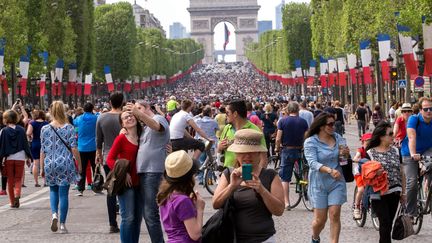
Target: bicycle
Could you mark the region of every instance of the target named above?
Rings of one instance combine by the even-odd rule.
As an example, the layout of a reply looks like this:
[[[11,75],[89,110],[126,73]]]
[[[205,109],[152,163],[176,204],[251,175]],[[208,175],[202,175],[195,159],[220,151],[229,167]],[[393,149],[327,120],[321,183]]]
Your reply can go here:
[[[278,172],[280,169],[280,158],[279,154],[276,153],[274,149],[275,147],[275,139],[271,139],[270,143],[269,144],[269,152],[270,154],[268,158],[268,164],[271,165],[272,163],[274,170]]]
[[[220,178],[223,172],[224,168],[222,165],[218,165],[217,161],[214,158],[214,153],[212,147],[213,143],[209,142],[207,142],[205,148],[206,158],[203,164],[200,166],[199,171],[203,173],[203,186],[212,196],[218,184]]]
[[[313,211],[313,207],[308,194],[308,181],[309,167],[304,157],[304,153],[302,151],[302,158],[294,162],[293,174],[293,178],[289,185],[295,185],[289,187],[290,210],[297,207],[301,200],[308,211]]]
[[[366,191],[365,189],[365,192],[362,197],[360,205],[361,213],[361,219],[354,219],[355,222],[358,227],[364,227],[365,224],[367,219],[367,214],[370,213],[372,224],[374,228],[378,231],[379,229],[379,222],[378,218],[373,210],[371,206],[371,202],[370,197]],[[357,193],[358,191],[358,187],[356,186],[354,190],[354,200],[353,200],[355,203]]]
[[[417,197],[417,216],[413,217],[413,222],[414,234],[418,234],[421,229],[423,221],[423,215],[431,214],[432,208],[432,191],[431,189],[432,185],[432,181],[428,181],[427,178],[431,178],[432,168],[432,156],[421,156],[420,164],[419,169],[418,190]]]

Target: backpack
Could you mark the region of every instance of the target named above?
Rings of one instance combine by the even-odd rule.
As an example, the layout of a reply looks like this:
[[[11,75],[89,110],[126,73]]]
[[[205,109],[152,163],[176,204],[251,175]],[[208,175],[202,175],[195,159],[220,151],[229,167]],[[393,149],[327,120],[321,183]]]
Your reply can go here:
[[[202,242],[211,243],[218,243],[222,242],[225,243],[236,242],[236,237],[234,217],[234,212],[235,208],[233,204],[233,196],[231,195],[225,202],[223,208],[221,208],[214,214],[209,218],[202,228]],[[228,169],[223,172],[229,183],[231,171]]]

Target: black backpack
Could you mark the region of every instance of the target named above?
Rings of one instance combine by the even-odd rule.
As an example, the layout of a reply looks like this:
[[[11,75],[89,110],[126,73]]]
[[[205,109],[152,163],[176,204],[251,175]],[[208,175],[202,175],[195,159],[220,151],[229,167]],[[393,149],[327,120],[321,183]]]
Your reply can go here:
[[[205,224],[202,229],[202,242],[209,243],[227,243],[236,242],[236,239],[234,213],[233,197],[232,196],[226,200],[223,208],[219,209],[216,213],[209,218]],[[228,168],[224,173],[229,183],[230,176],[230,172]]]

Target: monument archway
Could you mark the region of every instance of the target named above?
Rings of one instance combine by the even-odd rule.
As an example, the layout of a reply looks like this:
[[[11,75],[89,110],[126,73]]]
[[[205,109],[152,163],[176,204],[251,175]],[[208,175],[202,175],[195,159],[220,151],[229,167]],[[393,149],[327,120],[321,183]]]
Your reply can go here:
[[[229,22],[234,26],[236,39],[236,61],[246,61],[244,47],[250,42],[258,42],[258,29],[257,18],[260,7],[257,3],[257,0],[190,0],[190,6],[188,9],[191,19],[191,37],[203,45],[205,53],[203,63],[211,63],[215,61],[214,50],[214,29],[217,24],[221,22]]]

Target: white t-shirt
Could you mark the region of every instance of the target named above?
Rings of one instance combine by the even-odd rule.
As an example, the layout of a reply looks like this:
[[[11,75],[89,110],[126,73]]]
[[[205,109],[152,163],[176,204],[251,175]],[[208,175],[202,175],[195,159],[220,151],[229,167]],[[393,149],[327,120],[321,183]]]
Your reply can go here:
[[[394,108],[392,106],[389,111],[390,121],[390,122],[394,123],[395,121],[395,114],[396,112]]]
[[[182,110],[178,112],[172,117],[170,124],[170,139],[180,139],[184,137],[184,133],[187,126],[188,126],[187,122],[192,119],[193,119],[192,115]]]

